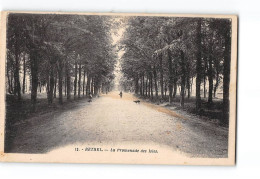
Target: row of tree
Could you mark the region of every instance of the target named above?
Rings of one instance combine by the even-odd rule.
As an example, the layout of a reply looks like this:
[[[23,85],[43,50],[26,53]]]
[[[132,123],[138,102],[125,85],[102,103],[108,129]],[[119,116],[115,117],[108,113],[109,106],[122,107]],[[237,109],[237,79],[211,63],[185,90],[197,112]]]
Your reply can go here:
[[[201,111],[201,87],[203,79],[204,81],[204,92],[206,94],[205,85],[208,80],[208,103],[210,107],[213,103],[213,99],[219,86],[221,78],[223,78],[223,122],[227,121],[229,117],[229,97],[231,38],[231,19],[195,18],[155,17],[128,17],[127,27],[123,37],[120,43],[121,49],[124,53],[121,59],[121,66],[124,76],[122,84],[126,90],[129,86],[134,85],[135,93],[152,98],[166,98],[167,94],[170,104],[176,96],[177,86],[180,86],[181,107],[184,107],[186,95],[190,99],[193,78],[196,83],[196,110]],[[131,83],[125,83],[126,80]]]
[[[16,95],[19,102],[22,97],[21,93],[25,93],[26,84],[25,83],[28,78],[30,82],[29,94],[31,94],[31,102],[35,108],[37,98],[37,94],[43,87],[46,91],[49,104],[53,102],[53,98],[56,97],[56,87],[59,95],[59,103],[62,104],[64,93],[69,101],[74,92],[74,98],[78,98],[82,95],[97,95],[100,90],[108,92],[113,84],[114,75],[113,73],[116,61],[116,54],[112,45],[110,30],[113,23],[111,18],[107,16],[90,16],[68,15],[40,14],[11,14],[8,16],[7,35],[7,65],[6,72],[8,88],[7,89],[8,93]]]

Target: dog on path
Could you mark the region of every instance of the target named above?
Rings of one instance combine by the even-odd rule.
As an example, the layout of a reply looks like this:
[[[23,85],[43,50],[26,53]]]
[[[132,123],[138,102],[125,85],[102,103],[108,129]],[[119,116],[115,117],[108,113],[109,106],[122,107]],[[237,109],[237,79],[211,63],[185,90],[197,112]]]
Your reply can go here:
[[[140,104],[140,100],[135,100],[137,101],[132,101],[135,102],[136,104]]]

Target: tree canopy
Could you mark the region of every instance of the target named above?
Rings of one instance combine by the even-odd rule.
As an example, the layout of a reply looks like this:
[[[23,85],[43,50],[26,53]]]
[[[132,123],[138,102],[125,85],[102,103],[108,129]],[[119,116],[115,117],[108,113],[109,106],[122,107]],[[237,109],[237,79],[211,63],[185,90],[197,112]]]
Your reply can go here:
[[[56,97],[56,86],[58,86],[59,94],[59,101],[62,105],[64,93],[69,100],[73,89],[74,91],[74,96],[87,95],[91,94],[97,95],[100,90],[109,89],[113,82],[114,76],[113,72],[116,62],[116,52],[113,47],[110,29],[112,18],[108,16],[93,16],[71,15],[39,14],[9,14],[8,18],[7,33],[7,73],[9,88],[9,93],[16,95],[20,101],[21,97],[21,91],[25,92],[25,78],[30,78],[30,89],[32,105],[36,105],[37,93],[42,87],[46,88],[49,103],[52,103],[54,97]],[[23,76],[23,90],[20,85],[20,76]],[[24,69],[23,75],[20,75],[20,69]],[[85,78],[87,81],[85,85]]]
[[[204,99],[208,95],[208,105],[211,106],[222,78],[228,78],[227,80],[223,80],[223,88],[226,89],[229,85],[229,71],[223,68],[230,69],[230,56],[226,56],[230,54],[231,22],[229,19],[173,17],[149,17],[141,16],[139,17],[129,17],[126,29],[124,36],[120,42],[121,48],[124,52],[122,59],[122,69],[125,79],[134,81],[129,86],[124,85],[125,90],[130,89],[134,84],[135,93],[154,99],[159,99],[159,91],[161,94],[161,99],[168,97],[170,104],[175,97],[179,86],[180,86],[180,103],[183,108],[186,95],[190,99],[193,83],[193,79],[196,79],[196,108],[199,113],[201,106],[201,86],[203,81],[204,87]],[[228,90],[224,90],[223,94],[223,103],[228,103]],[[205,87],[208,80],[208,88]]]

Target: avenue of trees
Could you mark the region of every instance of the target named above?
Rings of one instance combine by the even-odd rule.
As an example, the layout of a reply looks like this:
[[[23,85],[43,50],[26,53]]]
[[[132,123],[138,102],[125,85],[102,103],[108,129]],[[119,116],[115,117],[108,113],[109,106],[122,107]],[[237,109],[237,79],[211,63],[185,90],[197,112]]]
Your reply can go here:
[[[199,18],[147,17],[129,17],[124,35],[120,42],[120,46],[124,53],[121,59],[121,66],[124,77],[121,83],[125,90],[129,90],[132,85],[134,87],[135,93],[155,100],[166,99],[171,103],[176,96],[177,88],[180,87],[180,104],[184,108],[186,98],[190,98],[193,84],[196,88],[196,111],[199,112],[201,110],[202,96],[207,97],[208,107],[212,106],[214,98],[221,81],[223,82],[223,122],[227,122],[229,117],[229,90],[230,76],[231,44],[231,21],[227,19]]]
[[[44,90],[47,94],[48,104],[53,103],[53,99],[57,97],[61,105],[65,97],[69,100],[73,98],[79,98],[84,95],[87,96],[91,94],[95,96],[100,92],[108,92],[113,84],[114,75],[113,73],[116,62],[116,54],[112,47],[110,29],[111,24],[110,22],[111,18],[107,16],[93,16],[71,15],[39,14],[10,14],[8,17],[7,32],[7,65],[6,69],[7,85],[7,93],[15,96],[18,101],[21,101],[24,93],[30,93],[32,106],[35,107],[37,100],[37,95]],[[25,84],[28,78],[29,84]]]

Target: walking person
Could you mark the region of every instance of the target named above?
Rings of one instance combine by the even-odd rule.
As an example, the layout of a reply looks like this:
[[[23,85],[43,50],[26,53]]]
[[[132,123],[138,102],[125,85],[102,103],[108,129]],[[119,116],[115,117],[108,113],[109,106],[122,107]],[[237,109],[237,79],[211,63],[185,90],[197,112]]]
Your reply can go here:
[[[89,101],[87,102],[92,102],[92,94],[90,92],[89,94],[88,98],[89,96]]]

